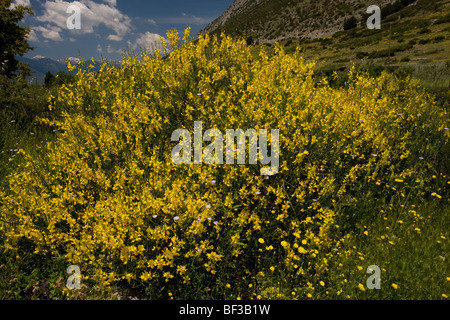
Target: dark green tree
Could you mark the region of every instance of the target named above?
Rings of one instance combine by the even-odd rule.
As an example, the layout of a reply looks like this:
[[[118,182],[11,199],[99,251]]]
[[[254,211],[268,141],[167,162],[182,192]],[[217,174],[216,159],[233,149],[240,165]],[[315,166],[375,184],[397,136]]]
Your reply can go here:
[[[45,76],[44,81],[45,86],[47,87],[51,86],[53,81],[54,81],[55,76],[49,71],[48,71]]]
[[[21,5],[12,7],[11,8],[12,0],[0,0],[0,74],[5,76],[11,78],[19,68],[19,64],[14,55],[22,55],[32,48],[28,44],[26,37],[30,31],[29,27],[18,25],[22,20],[26,14],[33,14],[32,9]]]
[[[59,85],[72,83],[74,82],[76,78],[74,74],[68,73],[64,71],[59,71],[56,75],[54,79],[52,84],[56,86],[61,86]]]
[[[348,30],[353,29],[357,27],[357,19],[353,16],[348,19],[344,21],[344,30]]]

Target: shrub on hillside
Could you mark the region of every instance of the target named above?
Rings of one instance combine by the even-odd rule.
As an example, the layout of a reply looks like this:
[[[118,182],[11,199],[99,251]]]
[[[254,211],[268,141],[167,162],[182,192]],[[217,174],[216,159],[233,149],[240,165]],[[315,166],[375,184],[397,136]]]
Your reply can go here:
[[[353,16],[344,21],[344,25],[343,26],[344,30],[349,30],[353,29],[357,27],[357,19]]]
[[[51,108],[62,112],[62,119],[41,121],[59,128],[57,139],[35,156],[20,150],[18,154],[19,168],[9,176],[9,186],[0,190],[0,245],[6,252],[18,254],[26,250],[35,255],[46,253],[46,257],[63,257],[68,265],[79,265],[85,282],[107,289],[116,284],[132,286],[154,298],[229,298],[231,286],[240,297],[251,298],[263,293],[265,280],[288,281],[295,288],[322,287],[334,259],[350,253],[342,247],[356,222],[376,203],[406,194],[419,199],[430,190],[434,174],[447,159],[438,155],[449,154],[449,133],[444,128],[447,116],[419,86],[418,81],[382,72],[376,78],[351,68],[344,87],[333,88],[325,78],[318,82],[314,77],[315,62],[306,62],[299,50],[288,56],[278,44],[270,58],[264,51],[253,59],[245,39],[235,40],[227,36],[201,36],[194,44],[187,29],[182,44],[176,32],[168,33],[164,52],[125,56],[121,68],[104,63],[99,73],[87,72],[80,61],[77,75],[76,82],[61,85],[50,99]],[[202,121],[203,129],[279,129],[280,166],[277,175],[261,176],[261,165],[242,164],[238,165],[175,165],[172,160],[172,133],[180,127],[194,133],[194,121]],[[315,291],[299,291],[305,297]]]

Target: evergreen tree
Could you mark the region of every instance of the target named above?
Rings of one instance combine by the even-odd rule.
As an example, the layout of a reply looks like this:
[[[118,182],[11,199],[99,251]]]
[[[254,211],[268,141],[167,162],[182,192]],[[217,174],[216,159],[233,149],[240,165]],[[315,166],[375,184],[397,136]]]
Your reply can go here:
[[[10,78],[12,77],[15,71],[19,69],[19,64],[14,55],[22,55],[32,48],[28,44],[26,37],[30,30],[29,27],[18,25],[22,20],[26,14],[34,14],[31,8],[22,5],[16,6],[11,6],[13,0],[0,0],[0,74]]]
[[[344,26],[344,30],[348,30],[353,29],[357,27],[357,19],[353,16],[346,20],[345,19]]]
[[[48,71],[45,76],[44,81],[46,87],[52,86],[51,85],[55,77],[54,76],[50,71]]]

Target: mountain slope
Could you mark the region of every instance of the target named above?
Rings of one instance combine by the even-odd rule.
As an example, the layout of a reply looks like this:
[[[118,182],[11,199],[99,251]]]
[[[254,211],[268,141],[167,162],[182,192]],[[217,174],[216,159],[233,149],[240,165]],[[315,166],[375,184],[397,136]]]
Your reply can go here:
[[[30,68],[32,75],[27,79],[33,82],[37,82],[39,84],[43,84],[47,72],[50,72],[54,75],[61,71],[68,72],[66,61],[65,59],[59,59],[57,60],[50,58],[42,56],[36,56],[32,58],[20,57],[20,56],[16,58],[24,63],[27,63]],[[69,61],[73,64],[77,64],[79,60],[78,58],[68,57]],[[99,71],[99,64],[97,63],[93,71]]]
[[[215,34],[223,31],[234,36],[247,36],[247,42],[255,45],[250,49],[256,57],[263,43],[266,51],[272,52],[274,42],[279,42],[287,52],[293,52],[299,45],[307,60],[316,60],[320,62],[320,69],[328,73],[335,69],[345,73],[354,63],[372,68],[376,65],[410,73],[428,87],[448,88],[450,80],[450,0],[400,0],[379,2],[382,17],[381,29],[370,29],[365,25],[369,14],[365,13],[372,1],[355,0],[351,1],[297,0],[236,0],[230,8],[205,28],[201,33],[209,32]],[[356,18],[357,26],[348,30],[344,30],[344,24],[352,15]]]
[[[67,71],[67,68],[65,64],[55,60],[45,57],[39,57],[31,58],[20,57],[19,60],[25,63],[28,63],[32,73],[30,80],[35,78],[38,83],[42,84],[44,81],[45,75],[47,72],[51,72],[54,75],[60,71]]]
[[[233,19],[240,14],[244,14],[254,6],[258,4],[264,0],[235,0],[229,8],[219,17],[210,23],[203,31],[213,31],[220,28],[231,19]]]
[[[317,38],[333,34],[338,31],[342,31],[345,20],[352,16],[358,20],[360,25],[365,25],[366,10],[369,6],[374,4],[373,0],[283,0],[236,0],[221,16],[209,24],[201,33],[209,32],[217,33],[223,30],[234,36],[245,35],[261,42],[270,43],[290,38]],[[426,0],[411,1],[405,0],[379,0],[376,4],[382,8],[382,14],[389,14],[389,11],[394,12],[406,6],[414,6],[419,2],[426,2],[429,7],[435,5],[440,7],[449,1],[439,0],[430,1]]]
[[[245,34],[265,42],[271,42],[289,38],[309,37],[314,38],[335,33],[343,29],[343,24],[346,19],[353,15],[357,18],[361,18],[369,5],[373,4],[373,0],[355,0],[345,1],[339,0],[333,1],[323,0],[237,0],[222,15],[207,26],[202,32],[216,32],[224,30],[233,35]],[[393,1],[387,0],[380,0],[377,5],[384,5]]]

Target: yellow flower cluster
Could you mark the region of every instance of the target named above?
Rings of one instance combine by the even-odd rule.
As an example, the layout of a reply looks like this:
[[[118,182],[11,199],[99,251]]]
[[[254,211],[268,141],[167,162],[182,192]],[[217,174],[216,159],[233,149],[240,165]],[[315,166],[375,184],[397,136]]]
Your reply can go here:
[[[279,45],[270,57],[263,51],[254,59],[244,40],[235,40],[227,36],[202,35],[193,42],[187,29],[182,41],[175,30],[168,34],[169,43],[162,42],[163,50],[125,56],[121,67],[104,62],[99,72],[92,72],[80,61],[76,83],[61,86],[50,100],[51,109],[62,113],[62,119],[41,121],[58,127],[57,139],[46,146],[38,158],[21,151],[23,162],[9,178],[9,189],[2,191],[1,230],[5,237],[4,250],[19,250],[24,238],[33,243],[34,254],[47,251],[54,255],[63,255],[69,264],[79,265],[83,274],[104,287],[122,279],[147,288],[165,287],[175,297],[180,284],[213,283],[220,277],[231,282],[248,274],[254,275],[282,271],[285,276],[305,282],[301,275],[309,272],[317,277],[317,286],[325,286],[319,280],[345,239],[338,226],[346,209],[360,205],[354,194],[361,190],[368,190],[373,198],[393,194],[392,186],[425,178],[426,162],[420,168],[411,157],[422,156],[429,159],[436,150],[431,143],[438,137],[441,144],[448,146],[449,135],[441,121],[446,117],[412,79],[399,80],[386,72],[377,78],[351,71],[345,88],[332,88],[325,79],[317,81],[313,62],[305,62],[300,50],[288,56]],[[259,165],[174,165],[171,159],[171,132],[180,127],[193,132],[194,121],[202,121],[206,128],[229,129],[280,129],[280,170],[275,176],[261,176]]]

